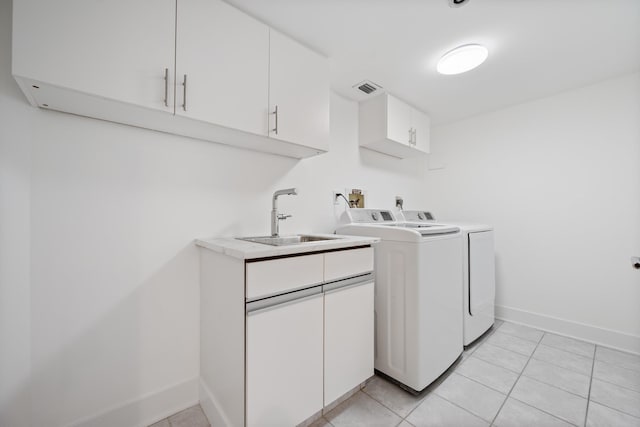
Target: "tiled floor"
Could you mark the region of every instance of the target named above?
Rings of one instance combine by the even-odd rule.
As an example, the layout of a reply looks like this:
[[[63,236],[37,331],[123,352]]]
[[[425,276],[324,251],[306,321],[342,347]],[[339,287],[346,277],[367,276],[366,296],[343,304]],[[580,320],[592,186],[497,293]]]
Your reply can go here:
[[[463,353],[462,360],[434,384],[418,396],[413,396],[377,375],[360,391],[315,422],[312,427],[365,426],[369,427],[472,426],[586,426],[590,427],[611,426],[619,427],[630,426],[640,427],[640,357],[511,323],[497,322],[493,329]],[[153,427],[208,427],[199,407],[193,407],[159,423]]]

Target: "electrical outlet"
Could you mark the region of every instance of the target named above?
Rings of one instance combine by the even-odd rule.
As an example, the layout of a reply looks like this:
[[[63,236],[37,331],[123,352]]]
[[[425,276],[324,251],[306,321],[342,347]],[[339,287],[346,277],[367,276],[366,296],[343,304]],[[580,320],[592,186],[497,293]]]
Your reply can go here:
[[[343,192],[339,190],[334,190],[332,191],[333,199],[333,205],[339,205],[342,197],[339,195],[344,193]]]

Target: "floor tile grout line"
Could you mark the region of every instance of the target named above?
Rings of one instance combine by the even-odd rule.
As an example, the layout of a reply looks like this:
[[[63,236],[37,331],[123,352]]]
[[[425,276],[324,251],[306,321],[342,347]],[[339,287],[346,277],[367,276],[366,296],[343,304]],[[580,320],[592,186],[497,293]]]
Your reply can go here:
[[[498,347],[504,350],[507,350],[525,357],[529,357],[532,355],[527,355],[513,350],[502,346],[498,344],[491,342],[488,343],[496,347]],[[534,348],[534,352],[535,350],[539,344],[536,344],[536,347]],[[529,343],[533,344],[533,342],[527,341]]]
[[[590,398],[592,384],[593,382],[593,376],[595,365],[595,358],[597,347],[597,345],[594,346],[593,354],[593,358],[592,362],[591,373],[589,383],[589,387],[587,397],[587,403],[583,425],[586,426],[588,415],[589,408],[591,397]]]
[[[405,420],[411,424],[407,419],[418,407],[422,405],[429,395],[432,394],[445,401],[475,417],[483,421],[487,421],[485,419],[471,412],[467,409],[459,405],[436,393],[435,389],[429,391],[418,405],[415,406],[407,415],[403,420]],[[455,372],[453,371],[447,375],[447,378]],[[446,380],[446,378],[441,381],[439,385]],[[439,377],[436,381],[440,381]]]
[[[557,367],[563,368],[572,372],[578,373],[583,375],[588,376],[588,374],[566,366],[563,366],[548,360],[541,359],[537,357],[533,357],[534,355],[532,354],[532,358],[536,360],[548,363]],[[589,358],[585,356],[584,356],[581,356],[587,359]]]
[[[507,335],[511,337],[517,338],[524,341],[535,344],[538,344],[541,340],[543,338],[541,338],[536,341],[532,341],[534,340],[524,338],[513,333],[506,332],[502,331],[498,331],[502,334]]]
[[[547,332],[543,332],[543,336],[537,344],[533,351],[529,357],[522,370],[519,374],[518,377],[507,394],[506,397],[490,423],[490,427],[494,425],[495,421],[502,410],[505,404],[511,395],[512,392],[525,370],[543,338],[546,333]]]
[[[478,356],[473,355],[474,358],[481,360],[494,366],[500,367],[509,371],[510,372],[518,374],[522,371],[516,371],[497,364],[491,361]],[[510,351],[513,353],[519,356],[526,357],[528,356],[526,356]],[[503,349],[502,347],[498,347],[502,350],[511,351],[509,350]],[[488,343],[491,345],[493,344]]]
[[[588,395],[586,396],[580,395],[576,393],[562,388],[555,385],[530,376],[529,375],[525,375],[523,374],[524,377],[539,383],[544,384],[546,385],[573,395],[577,397],[579,397],[583,399],[588,399]],[[586,377],[588,377],[588,375],[582,374]],[[535,359],[533,360],[537,360],[539,359]]]
[[[559,416],[547,411],[536,407],[515,397],[509,397],[512,399],[524,405],[543,413],[563,422],[563,423],[568,424],[572,426],[581,427],[571,422],[566,420],[560,417]]]
[[[440,398],[453,405],[460,409],[461,409],[474,417],[486,422],[487,420],[473,413],[469,410],[450,400],[434,392],[433,393],[439,398]]]
[[[395,411],[384,403],[375,397],[366,392],[363,388],[361,391],[366,395],[371,398],[375,401],[382,405],[382,406],[390,411],[394,414],[401,418],[401,420],[403,420],[407,417],[404,417],[400,414]],[[423,402],[426,397],[426,394],[425,397],[421,398],[417,405],[413,408],[411,412],[418,406]]]
[[[474,382],[488,388],[501,394],[506,395],[506,393],[480,381],[459,372],[456,372],[457,374]],[[510,373],[514,373],[515,372],[509,371]],[[495,366],[497,365],[492,365]]]
[[[546,343],[543,343],[541,344],[551,348],[563,351],[570,354],[580,356],[586,358],[592,357],[584,354],[573,351],[568,350],[564,348],[558,347],[560,346],[550,345]],[[595,344],[593,344],[594,346],[595,348]]]
[[[548,345],[548,344],[541,343],[543,346],[551,348],[555,350],[558,350],[571,355],[576,356],[587,359],[591,359],[592,357],[566,350],[562,348],[557,347]]]
[[[632,417],[632,418],[640,420],[640,416],[631,414],[620,409],[615,408],[608,405],[609,404],[602,403],[598,401],[594,400],[593,403],[597,403],[597,404],[619,413]]]
[[[484,420],[484,419],[472,413],[468,410],[462,407],[435,393],[435,389],[433,390],[429,390],[416,406],[413,407],[409,412],[402,420],[412,425],[407,419],[420,405],[425,401],[429,394],[434,394],[438,397],[459,408],[479,419]],[[493,329],[485,336],[480,339],[482,340],[473,346],[475,347],[468,357],[460,361],[456,367],[456,368],[466,361],[478,348],[482,346],[485,342],[504,322],[497,328]],[[428,386],[429,387],[439,381],[441,381],[439,385],[443,382],[451,375],[455,372],[455,369],[448,373],[446,378],[442,379],[444,373]],[[371,397],[386,407],[384,404],[374,397],[372,395]],[[399,414],[389,408],[388,409],[400,416]],[[464,345],[463,347],[463,354],[464,352]],[[370,396],[366,391],[365,393]]]
[[[635,373],[640,374],[640,370],[631,368],[617,364],[606,361],[604,361],[600,359],[595,359],[601,363],[621,369],[628,370],[626,371],[631,371]]]
[[[599,381],[625,389],[625,390],[640,394],[640,390],[630,388],[626,386],[621,385],[617,383],[597,377],[593,377],[593,374],[591,379],[595,379]]]

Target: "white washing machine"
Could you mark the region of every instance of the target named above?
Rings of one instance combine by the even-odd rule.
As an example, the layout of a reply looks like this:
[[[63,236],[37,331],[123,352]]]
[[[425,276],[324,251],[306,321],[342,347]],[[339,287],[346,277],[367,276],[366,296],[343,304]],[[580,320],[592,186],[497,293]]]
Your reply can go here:
[[[375,324],[376,334],[375,357],[375,369],[416,392],[423,390],[449,368],[457,359],[463,350],[462,339],[462,275],[460,269],[462,263],[461,234],[457,226],[423,224],[408,227],[388,210],[360,209],[349,209],[341,219],[342,225],[335,231],[339,234],[379,237],[381,241],[375,247]]]
[[[462,247],[463,257],[462,261],[463,283],[463,342],[466,347],[481,336],[495,323],[495,267],[494,234],[493,227],[486,225],[458,223],[452,224],[446,223],[460,228],[462,235]],[[406,224],[441,224],[436,222],[431,213],[426,211],[404,211],[396,215],[404,220]]]

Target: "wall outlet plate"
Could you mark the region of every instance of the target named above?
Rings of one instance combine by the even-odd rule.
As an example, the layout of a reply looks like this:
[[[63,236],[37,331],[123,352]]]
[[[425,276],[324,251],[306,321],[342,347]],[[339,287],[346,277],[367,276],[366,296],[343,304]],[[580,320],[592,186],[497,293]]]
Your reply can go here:
[[[333,205],[339,205],[341,201],[345,202],[344,201],[340,195],[340,194],[344,194],[343,191],[339,190],[333,190],[332,193],[333,199],[332,197],[333,203]]]

